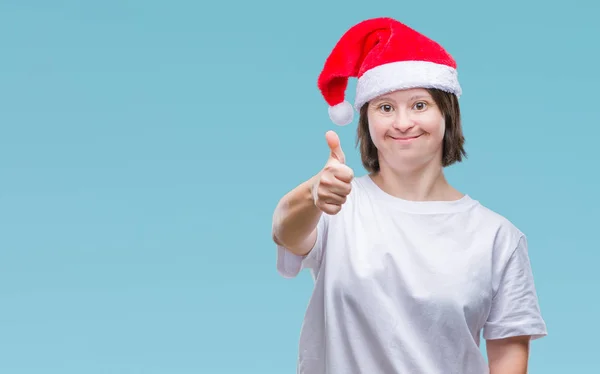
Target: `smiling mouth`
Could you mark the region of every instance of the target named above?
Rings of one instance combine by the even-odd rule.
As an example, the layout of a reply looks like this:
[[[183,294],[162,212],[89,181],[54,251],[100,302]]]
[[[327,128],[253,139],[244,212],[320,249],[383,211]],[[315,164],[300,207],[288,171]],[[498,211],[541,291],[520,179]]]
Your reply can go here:
[[[394,136],[390,137],[395,140],[402,141],[408,141],[413,140],[419,138],[422,134],[418,135],[409,137],[392,137]]]

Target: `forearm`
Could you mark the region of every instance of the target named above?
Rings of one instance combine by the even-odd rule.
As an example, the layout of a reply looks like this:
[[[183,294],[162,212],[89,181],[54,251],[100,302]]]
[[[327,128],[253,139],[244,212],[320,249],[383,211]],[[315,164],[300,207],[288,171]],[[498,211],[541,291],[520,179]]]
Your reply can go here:
[[[490,374],[526,374],[528,369],[529,343],[529,337],[517,337],[498,340],[491,340],[487,342]]]
[[[278,244],[284,246],[292,252],[299,255],[305,255],[312,247],[316,238],[316,228],[322,213],[315,205],[312,195],[311,187],[316,177],[315,176],[297,187],[285,195],[279,202],[275,210],[273,217],[273,240]]]
[[[506,360],[498,361],[490,365],[490,374],[527,374],[527,360],[522,358],[512,361]]]

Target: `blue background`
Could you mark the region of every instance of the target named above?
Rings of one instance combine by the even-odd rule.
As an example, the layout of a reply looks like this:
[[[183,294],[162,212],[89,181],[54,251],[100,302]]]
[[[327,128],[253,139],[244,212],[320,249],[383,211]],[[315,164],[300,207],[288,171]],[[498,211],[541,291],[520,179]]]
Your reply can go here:
[[[275,270],[275,248],[270,238],[271,214],[280,196],[321,169],[329,154],[323,133],[332,128],[338,132],[350,166],[364,174],[354,145],[356,124],[337,129],[330,121],[315,82],[326,57],[342,33],[357,21],[376,16],[393,16],[442,43],[457,58],[464,95],[461,100],[469,160],[446,171],[449,179],[457,187],[510,219],[528,235],[537,288],[550,335],[532,344],[530,373],[590,372],[597,364],[599,252],[598,237],[598,139],[600,135],[598,104],[598,6],[589,1],[417,2],[380,1],[372,3],[354,1],[256,2],[139,1],[4,1],[0,7],[0,373],[87,373],[294,373],[300,325],[313,284],[307,272],[295,280],[282,279]],[[348,100],[354,100],[355,80],[350,81]]]

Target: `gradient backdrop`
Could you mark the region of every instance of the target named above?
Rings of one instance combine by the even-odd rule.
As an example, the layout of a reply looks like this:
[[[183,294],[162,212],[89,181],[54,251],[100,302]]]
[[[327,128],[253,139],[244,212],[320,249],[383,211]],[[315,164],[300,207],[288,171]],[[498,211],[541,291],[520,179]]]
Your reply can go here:
[[[364,18],[387,15],[397,18],[442,43],[458,60],[464,95],[461,99],[469,160],[447,171],[451,183],[510,219],[528,235],[536,283],[550,335],[532,345],[530,373],[588,373],[597,368],[599,260],[598,144],[600,121],[598,108],[599,8],[591,1],[416,2],[388,1],[225,2],[171,1],[1,1],[0,9],[0,374],[81,374],[294,373],[299,332],[312,285],[308,272],[293,281],[280,278],[275,269],[275,248],[270,239],[271,213],[281,195],[319,170],[329,155],[323,133],[335,127],[328,119],[327,108],[316,87],[316,79],[331,48],[346,29]],[[363,175],[355,142],[355,124],[337,129],[350,166]],[[354,100],[355,80],[351,81],[347,98]]]

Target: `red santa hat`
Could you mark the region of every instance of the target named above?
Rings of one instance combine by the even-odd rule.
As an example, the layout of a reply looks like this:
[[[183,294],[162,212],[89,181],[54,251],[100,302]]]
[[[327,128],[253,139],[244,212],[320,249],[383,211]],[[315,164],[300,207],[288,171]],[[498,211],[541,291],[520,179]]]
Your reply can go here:
[[[461,96],[461,89],[457,76],[457,65],[452,56],[436,42],[407,26],[391,18],[375,18],[360,22],[348,30],[340,39],[325,62],[324,67],[318,79],[318,87],[329,106],[329,116],[334,123],[341,126],[351,123],[354,115],[352,105],[344,98],[349,77],[358,77],[354,107],[358,112],[363,104],[385,93],[408,88],[437,88]]]

